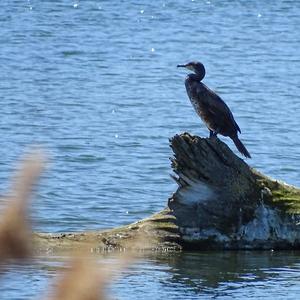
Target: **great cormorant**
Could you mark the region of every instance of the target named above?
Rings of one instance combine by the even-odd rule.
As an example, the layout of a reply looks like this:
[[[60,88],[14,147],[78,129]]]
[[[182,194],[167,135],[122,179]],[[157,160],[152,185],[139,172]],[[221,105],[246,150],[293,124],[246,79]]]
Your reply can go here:
[[[210,137],[220,134],[231,138],[239,151],[241,153],[246,157],[251,158],[249,153],[238,137],[238,132],[242,133],[229,108],[226,104],[216,93],[211,90],[204,84],[200,81],[205,77],[205,69],[203,64],[199,62],[190,62],[183,65],[179,65],[176,67],[184,67],[194,72],[194,73],[187,75],[185,82],[186,90],[192,104],[197,113],[208,128],[210,132]]]

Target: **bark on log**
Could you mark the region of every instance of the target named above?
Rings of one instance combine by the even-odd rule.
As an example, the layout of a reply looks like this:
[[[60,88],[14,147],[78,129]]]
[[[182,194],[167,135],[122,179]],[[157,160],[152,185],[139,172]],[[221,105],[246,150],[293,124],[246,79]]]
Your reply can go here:
[[[136,248],[163,250],[201,249],[300,249],[300,189],[270,178],[249,167],[243,160],[234,154],[226,144],[216,138],[203,138],[185,133],[173,137],[169,142],[175,154],[172,160],[172,167],[176,175],[172,176],[180,186],[168,201],[168,208],[148,218],[126,226],[106,231],[63,234],[35,234],[35,240],[40,250],[48,250],[69,249],[85,242],[95,243],[97,249]],[[137,235],[141,237],[143,242],[137,245],[135,241]]]

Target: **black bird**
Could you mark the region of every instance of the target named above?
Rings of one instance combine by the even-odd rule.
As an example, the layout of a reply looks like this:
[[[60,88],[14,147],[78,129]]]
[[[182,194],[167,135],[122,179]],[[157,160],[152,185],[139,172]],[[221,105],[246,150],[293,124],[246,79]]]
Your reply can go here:
[[[177,65],[177,67],[183,67],[195,72],[191,74],[188,74],[185,80],[185,85],[187,93],[193,106],[197,113],[208,128],[210,132],[210,137],[217,136],[217,134],[230,137],[233,141],[240,153],[241,153],[246,157],[251,158],[249,153],[238,137],[238,132],[242,133],[229,108],[226,104],[216,93],[211,90],[204,84],[200,81],[205,77],[205,69],[203,64],[199,62],[190,62],[183,65]]]

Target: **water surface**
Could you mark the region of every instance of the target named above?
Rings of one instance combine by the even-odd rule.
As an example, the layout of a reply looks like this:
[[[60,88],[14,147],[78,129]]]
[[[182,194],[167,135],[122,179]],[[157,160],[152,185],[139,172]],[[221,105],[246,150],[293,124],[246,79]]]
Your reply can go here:
[[[219,93],[228,104],[242,130],[241,138],[252,155],[250,165],[271,176],[299,186],[300,152],[299,126],[300,112],[300,61],[299,57],[300,1],[275,1],[268,3],[257,1],[130,1],[40,1],[2,0],[0,6],[1,78],[0,82],[1,108],[0,134],[2,138],[0,170],[0,188],[4,192],[16,161],[30,144],[41,144],[48,150],[51,161],[41,183],[34,203],[33,214],[36,230],[54,232],[109,228],[133,222],[163,208],[167,199],[176,188],[169,176],[171,151],[167,139],[177,133],[186,131],[203,136],[209,134],[194,112],[187,98],[184,86],[185,71],[176,69],[177,64],[197,59],[205,63],[207,74],[204,82]],[[195,260],[210,262],[203,272],[170,272],[167,266],[155,260],[142,261],[136,272],[142,272],[144,278],[133,273],[133,283],[126,277],[118,283],[119,299],[128,299],[128,290],[132,288],[131,300],[148,294],[147,298],[158,299],[157,291],[169,299],[190,299],[202,297],[237,298],[280,298],[282,293],[288,290],[293,300],[299,294],[298,285],[299,271],[298,256],[282,253],[275,257],[283,261],[292,259],[293,263],[283,263],[273,269],[272,265],[264,265],[257,254],[253,254],[253,258],[262,274],[269,274],[263,279],[251,273],[237,271],[244,265],[243,260],[231,261],[224,265],[224,273],[233,274],[230,280],[226,276],[215,285],[201,287],[219,254],[207,253],[170,257],[179,264],[194,265]],[[7,275],[11,283],[2,292],[1,299],[26,299],[40,289],[48,274],[34,265],[28,269],[17,268]],[[221,138],[235,151],[235,147],[229,139]],[[252,254],[246,254],[251,261]],[[18,279],[27,276],[25,281]]]

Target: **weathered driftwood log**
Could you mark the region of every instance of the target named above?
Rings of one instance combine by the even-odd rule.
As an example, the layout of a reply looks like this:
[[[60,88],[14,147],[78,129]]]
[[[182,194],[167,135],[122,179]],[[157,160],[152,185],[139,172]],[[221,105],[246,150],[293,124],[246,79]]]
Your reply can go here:
[[[136,222],[132,224],[104,231],[85,232],[52,234],[46,233],[34,233],[34,240],[36,244],[36,250],[39,252],[53,252],[69,250],[83,246],[83,247],[87,246],[94,249],[95,252],[129,249],[144,250],[159,250],[168,251],[181,250],[182,248],[180,241],[180,237],[177,225],[175,223],[175,218],[169,209],[166,209],[146,219]]]
[[[168,201],[168,207],[163,211],[148,218],[126,226],[106,231],[63,234],[36,234],[35,239],[40,249],[46,249],[50,250],[72,248],[84,242],[94,243],[95,248],[102,249],[129,248],[133,247],[147,249],[171,250],[192,249],[292,249],[300,248],[300,189],[267,177],[251,168],[241,159],[234,154],[227,145],[218,139],[202,138],[185,133],[174,137],[170,140],[174,155],[172,162],[172,168],[176,174],[174,178],[179,186],[177,190]],[[135,244],[136,236],[142,237],[142,243]]]

